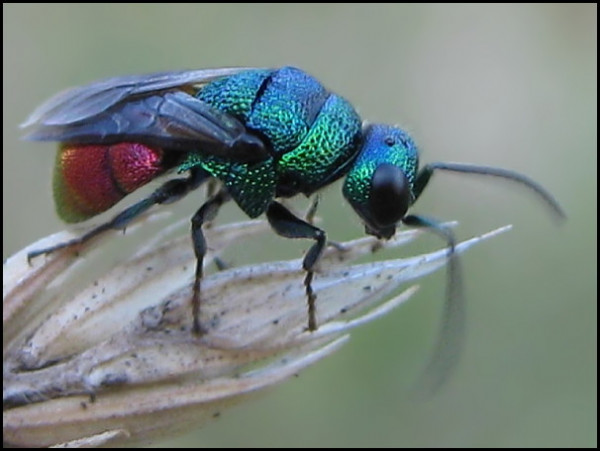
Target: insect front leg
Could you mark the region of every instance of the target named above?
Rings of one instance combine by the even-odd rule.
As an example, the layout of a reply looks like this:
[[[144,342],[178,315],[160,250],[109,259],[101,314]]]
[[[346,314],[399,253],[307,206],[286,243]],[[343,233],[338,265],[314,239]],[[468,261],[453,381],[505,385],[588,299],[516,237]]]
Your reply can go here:
[[[192,308],[193,318],[193,332],[198,335],[201,335],[207,331],[201,327],[199,318],[201,301],[201,282],[203,275],[203,261],[207,251],[206,240],[202,231],[202,227],[205,223],[214,219],[223,203],[230,200],[230,196],[225,189],[221,189],[200,207],[191,220],[191,233],[194,251],[196,258],[196,265],[195,278],[193,288]]]
[[[146,198],[125,209],[111,220],[94,228],[80,237],[51,247],[30,252],[27,257],[28,261],[41,255],[46,255],[61,249],[70,248],[76,249],[83,244],[95,237],[107,231],[124,229],[130,222],[156,204],[168,204],[179,200],[191,191],[198,187],[210,177],[206,172],[198,170],[193,170],[188,178],[180,178],[167,181]]]
[[[316,297],[311,285],[314,273],[313,269],[320,258],[326,246],[326,235],[324,231],[295,216],[281,204],[277,202],[272,202],[269,206],[266,213],[269,222],[274,231],[279,235],[288,238],[307,238],[314,239],[315,243],[311,247],[305,256],[303,262],[303,268],[307,273],[304,282],[306,289],[308,308],[308,330],[313,331],[317,329],[316,314]]]
[[[443,385],[448,378],[456,364],[464,344],[466,321],[466,309],[462,278],[462,271],[458,255],[455,251],[455,238],[452,230],[445,226],[440,222],[434,219],[415,215],[409,215],[401,219],[403,223],[411,227],[423,228],[436,234],[446,241],[448,248],[448,258],[446,292],[440,332],[436,340],[435,348],[420,381],[420,387],[427,392],[433,392]]]

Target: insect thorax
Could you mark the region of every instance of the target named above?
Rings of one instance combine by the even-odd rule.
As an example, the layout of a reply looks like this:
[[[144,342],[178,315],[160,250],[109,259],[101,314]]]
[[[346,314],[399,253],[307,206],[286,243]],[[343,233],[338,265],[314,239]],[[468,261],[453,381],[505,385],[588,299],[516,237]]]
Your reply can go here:
[[[242,121],[248,129],[263,139],[271,150],[271,157],[261,162],[245,164],[226,159],[191,154],[179,170],[185,170],[198,165],[224,183],[239,206],[252,218],[262,214],[275,196],[291,196],[299,193],[310,194],[335,180],[345,173],[350,162],[356,157],[361,137],[361,120],[352,106],[343,98],[327,91],[316,79],[296,68],[285,67],[277,70],[253,70],[217,80],[207,85],[197,94],[198,98]]]

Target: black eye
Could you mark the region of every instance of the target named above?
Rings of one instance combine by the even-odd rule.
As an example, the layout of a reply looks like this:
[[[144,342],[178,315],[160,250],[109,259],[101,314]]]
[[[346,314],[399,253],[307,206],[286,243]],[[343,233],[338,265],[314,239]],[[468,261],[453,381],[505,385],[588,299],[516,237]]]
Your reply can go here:
[[[394,137],[390,136],[389,136],[385,138],[384,141],[387,146],[391,147],[395,145],[395,141]]]
[[[394,226],[403,218],[410,205],[411,197],[411,193],[410,184],[404,172],[398,167],[394,165],[385,163],[378,166],[373,175],[368,206],[370,226],[374,229],[383,228]]]

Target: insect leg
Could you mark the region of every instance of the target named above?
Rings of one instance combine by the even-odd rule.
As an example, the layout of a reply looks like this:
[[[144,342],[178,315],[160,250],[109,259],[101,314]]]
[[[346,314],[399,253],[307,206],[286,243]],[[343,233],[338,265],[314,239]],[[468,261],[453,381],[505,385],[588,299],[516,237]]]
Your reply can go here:
[[[279,235],[288,238],[307,238],[314,239],[315,243],[311,247],[305,256],[303,262],[303,268],[307,273],[304,282],[306,289],[308,308],[308,330],[313,331],[317,329],[316,316],[316,298],[311,285],[314,273],[313,268],[319,260],[325,248],[326,242],[326,235],[324,231],[295,216],[291,212],[278,202],[272,202],[269,206],[266,213],[268,221],[275,232]]]
[[[193,332],[199,336],[205,332],[202,328],[199,321],[201,298],[201,282],[203,275],[203,260],[207,250],[206,241],[201,227],[207,222],[213,220],[216,216],[221,205],[230,199],[230,196],[225,189],[221,189],[201,206],[194,215],[191,221],[191,233],[194,250],[196,258],[196,269],[193,290],[192,306],[193,318]]]
[[[441,327],[432,356],[419,383],[421,387],[428,391],[434,391],[442,385],[449,376],[458,360],[459,355],[462,348],[465,334],[466,315],[465,300],[462,281],[462,273],[459,259],[455,251],[455,239],[452,231],[434,219],[413,215],[409,215],[402,219],[403,223],[412,227],[425,228],[441,237],[448,243],[448,258],[446,292],[446,297],[444,305]]]
[[[91,239],[106,231],[124,229],[130,222],[156,204],[166,204],[174,202],[182,198],[188,193],[202,184],[209,176],[206,172],[198,170],[192,170],[189,178],[183,178],[173,179],[166,182],[158,188],[148,197],[127,208],[116,216],[111,220],[96,227],[80,237],[57,245],[52,247],[33,251],[28,254],[28,261],[38,256],[48,254],[64,248],[76,248]]]
[[[312,225],[314,222],[315,217],[320,201],[320,195],[316,194],[311,202],[310,206],[306,212],[304,217],[305,221]]]

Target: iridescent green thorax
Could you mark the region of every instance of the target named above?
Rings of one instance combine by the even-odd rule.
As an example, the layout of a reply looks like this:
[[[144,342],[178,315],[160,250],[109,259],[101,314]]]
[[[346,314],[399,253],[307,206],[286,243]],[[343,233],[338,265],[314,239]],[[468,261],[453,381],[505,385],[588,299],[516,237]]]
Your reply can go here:
[[[190,154],[178,170],[183,171],[198,166],[223,182],[238,205],[251,217],[256,217],[264,211],[275,196],[291,196],[299,193],[310,194],[343,175],[356,156],[361,135],[361,120],[352,106],[344,99],[327,91],[316,79],[296,68],[286,67],[274,71],[262,70],[249,71],[215,81],[207,85],[197,94],[198,98],[221,110],[238,118],[248,129],[266,141],[273,155],[258,164],[245,164],[226,159]]]
[[[249,129],[261,132],[268,140],[275,153],[284,153],[295,148],[300,144],[329,95],[325,89],[315,78],[296,68],[286,67],[277,70],[256,70],[248,71],[210,83],[199,92],[197,97],[224,112],[234,115],[243,122]]]
[[[343,188],[343,193],[346,198],[354,207],[368,205],[373,175],[380,164],[391,164],[401,169],[405,174],[413,191],[415,178],[418,168],[418,149],[408,134],[399,128],[385,125],[373,125],[366,128],[362,149],[347,176]]]
[[[293,150],[283,155],[279,161],[278,170],[279,175],[293,178],[293,182],[298,191],[308,195],[343,175],[358,152],[358,145],[361,134],[361,126],[360,117],[346,100],[336,95],[330,95],[310,129],[300,144]]]
[[[199,91],[196,97],[225,113],[231,114],[243,122],[247,122],[249,118],[249,114],[252,110],[252,105],[256,98],[261,87],[265,81],[271,74],[273,70],[251,70],[232,76],[219,79],[208,84]]]
[[[233,162],[213,157],[206,157],[199,153],[188,153],[186,160],[179,166],[179,173],[199,166],[213,176],[221,180],[228,188],[230,194],[239,206],[249,217],[254,218],[263,213],[275,195],[275,189],[276,179],[273,158],[253,165]]]
[[[250,129],[259,130],[267,136],[275,153],[282,154],[296,148],[303,140],[313,124],[316,117],[329,95],[325,89],[315,78],[296,68],[285,67],[273,73],[260,96],[255,102],[246,124]]]

